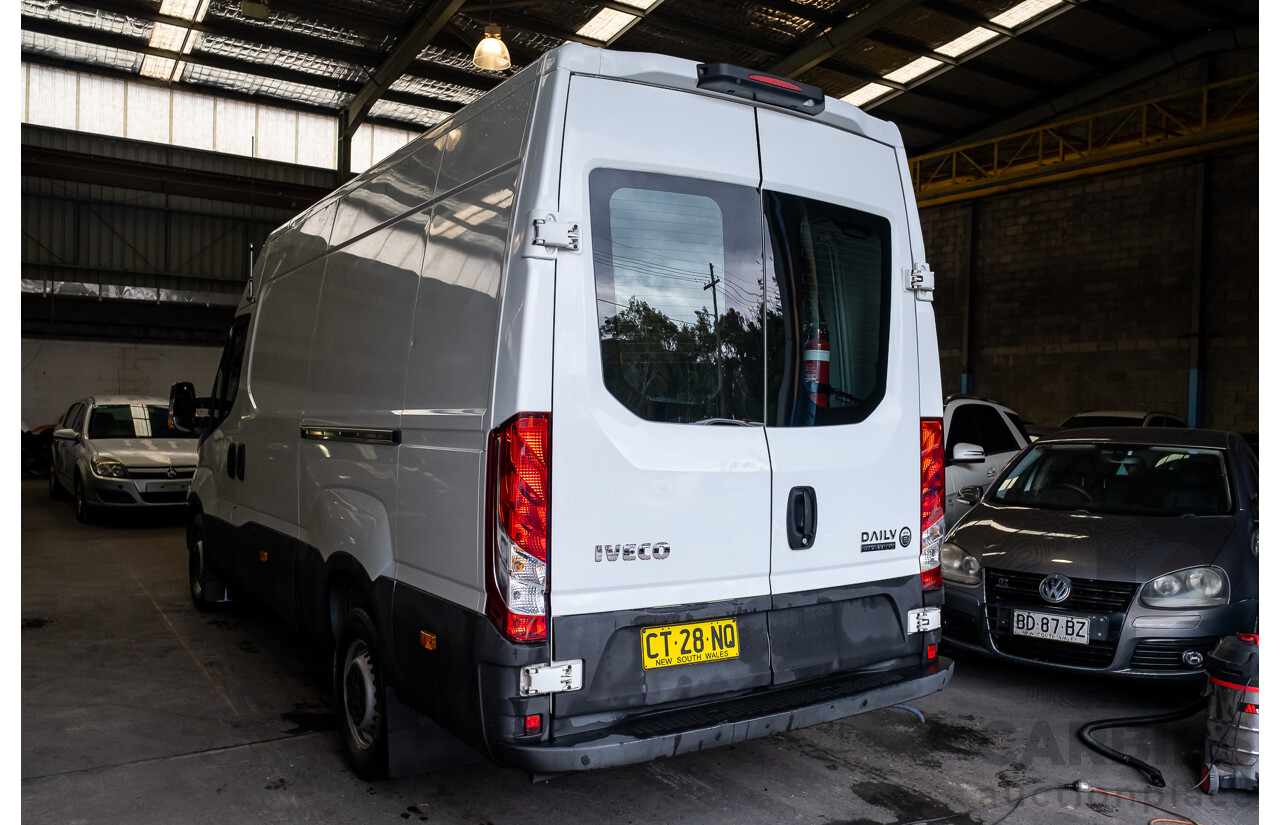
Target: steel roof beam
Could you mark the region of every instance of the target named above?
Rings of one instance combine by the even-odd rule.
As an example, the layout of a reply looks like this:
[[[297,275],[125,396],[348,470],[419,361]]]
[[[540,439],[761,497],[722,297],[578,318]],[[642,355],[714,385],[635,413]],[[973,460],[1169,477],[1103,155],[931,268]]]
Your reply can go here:
[[[1010,34],[998,36],[977,47],[958,56],[953,64],[945,63],[919,76],[908,84],[908,91],[914,91],[942,73],[966,64],[1015,37],[1020,38],[1026,37],[1029,30],[1055,18],[1060,14],[1075,8],[1088,0],[1063,0],[1063,6],[1047,12],[1036,19],[1023,24],[1014,35],[1013,30],[1004,29]],[[863,106],[863,110],[871,110],[904,93],[896,90],[887,93]],[[1000,28],[989,24],[981,15],[976,15],[966,9],[963,14],[984,21],[975,24],[994,29]],[[948,0],[928,0],[931,8],[938,5],[953,6]]]
[[[1145,20],[1129,12],[1116,7],[1111,6],[1095,1],[1081,7],[1088,10],[1092,14],[1129,29],[1151,35],[1166,41],[1175,38],[1178,33],[1152,20]]]
[[[1040,101],[1014,115],[989,124],[946,143],[924,149],[922,153],[973,143],[1016,132],[1050,120],[1160,73],[1167,72],[1211,54],[1240,48],[1257,47],[1259,40],[1259,29],[1256,25],[1213,31],[1172,46],[1162,45],[1145,53],[1142,57],[1124,66],[1115,68],[1104,78],[1083,83],[1058,94],[1051,99]]]
[[[179,56],[180,62],[226,71],[324,89],[354,96],[361,90],[361,84],[295,69],[204,52],[194,52]],[[102,30],[57,21],[22,17],[22,28],[28,31],[121,50],[171,59],[175,58],[175,52],[153,48],[138,39]],[[392,91],[383,96],[386,100],[449,114],[462,108],[462,103],[404,91]],[[139,79],[141,75],[124,74],[131,79]],[[325,109],[328,114],[337,114],[334,109]],[[89,68],[81,64],[80,72]],[[182,84],[184,88],[194,84]]]
[[[1040,18],[1023,23],[1017,31],[995,24],[980,14],[951,0],[925,0],[928,8],[955,20],[988,29],[1004,36],[1042,49],[1093,68],[1103,68],[1105,63],[1095,54],[1057,42],[1028,30],[1073,8],[1084,7],[1087,0],[1063,0],[1064,6]]]
[[[242,41],[247,44],[285,49],[306,56],[343,63],[367,72],[384,58],[374,49],[346,44],[315,35],[276,28],[228,17],[212,17],[193,25],[183,18],[159,14],[150,5],[132,0],[85,0],[84,7],[98,9],[151,22],[166,23],[177,26],[189,26],[195,31],[212,36]],[[458,86],[483,93],[495,87],[501,80],[449,67],[436,65],[424,60],[416,60],[407,72],[414,76]],[[278,0],[272,8],[325,22],[333,22],[316,6],[314,14],[306,14],[312,7],[293,2],[283,6]],[[387,28],[388,37],[396,33]]]
[[[418,58],[423,50],[463,4],[465,0],[436,0],[400,40],[373,73],[371,78],[339,113],[339,173],[350,172],[349,142],[359,125],[366,119],[373,104],[386,95],[390,88]],[[342,162],[344,155],[345,146],[345,168]]]
[[[770,73],[787,76],[796,76],[818,65],[903,12],[918,4],[923,0],[882,0],[871,7],[835,26],[804,46],[792,52],[781,60],[769,67]]]

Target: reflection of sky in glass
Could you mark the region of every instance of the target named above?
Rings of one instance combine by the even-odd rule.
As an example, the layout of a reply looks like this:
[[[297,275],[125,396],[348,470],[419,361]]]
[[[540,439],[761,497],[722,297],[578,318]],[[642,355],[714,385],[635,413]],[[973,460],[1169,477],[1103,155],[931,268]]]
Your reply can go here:
[[[699,309],[712,310],[711,289],[704,289],[710,281],[712,267],[720,281],[716,289],[720,314],[726,310],[723,215],[716,201],[708,197],[669,192],[623,188],[615,191],[610,200],[610,222],[616,303],[625,308],[630,296],[634,295],[678,322],[694,324]],[[599,254],[608,255],[610,250],[604,249]]]

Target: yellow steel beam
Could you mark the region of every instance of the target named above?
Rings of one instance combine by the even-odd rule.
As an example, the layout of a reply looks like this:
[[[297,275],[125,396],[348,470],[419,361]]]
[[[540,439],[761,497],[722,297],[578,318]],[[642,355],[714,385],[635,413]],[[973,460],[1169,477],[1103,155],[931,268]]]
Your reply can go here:
[[[918,205],[925,206],[986,196],[1013,189],[1201,153],[1258,140],[1259,125],[1258,74],[1251,74],[1184,92],[1050,124],[985,141],[917,157],[909,162]]]

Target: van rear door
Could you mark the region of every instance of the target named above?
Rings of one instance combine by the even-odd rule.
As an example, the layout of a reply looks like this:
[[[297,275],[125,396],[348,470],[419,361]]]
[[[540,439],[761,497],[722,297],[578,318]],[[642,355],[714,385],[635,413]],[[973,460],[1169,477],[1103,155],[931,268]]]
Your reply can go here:
[[[903,183],[893,147],[799,118],[761,109],[758,118],[764,208],[768,235],[769,374],[767,436],[773,474],[771,587],[775,611],[770,622],[775,683],[886,661],[909,653],[902,612],[919,605],[920,410],[914,304],[903,284],[911,261]],[[813,157],[828,158],[830,163],[814,165]]]
[[[557,257],[551,455],[550,583],[551,639],[555,660],[585,659],[584,690],[555,695],[556,715],[581,716],[769,684],[766,616],[769,594],[771,476],[768,449],[760,416],[762,387],[735,382],[740,359],[760,358],[760,284],[763,269],[754,111],[743,104],[634,83],[577,75],[570,80],[560,193],[561,220],[583,222],[582,251]],[[680,667],[697,643],[708,651],[728,634],[739,644],[729,660]],[[717,619],[743,614],[729,630]]]

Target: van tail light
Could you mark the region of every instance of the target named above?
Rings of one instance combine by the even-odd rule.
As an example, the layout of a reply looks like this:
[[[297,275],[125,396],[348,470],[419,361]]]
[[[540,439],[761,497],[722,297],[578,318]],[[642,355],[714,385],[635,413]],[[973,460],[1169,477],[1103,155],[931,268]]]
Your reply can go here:
[[[921,418],[921,522],[920,567],[922,588],[926,590],[940,588],[942,584],[940,551],[943,537],[945,493],[943,427],[941,418]]]
[[[550,442],[550,415],[545,413],[520,413],[490,433],[487,473],[486,516],[486,613],[504,635],[516,642],[541,641],[547,639],[549,552]]]

